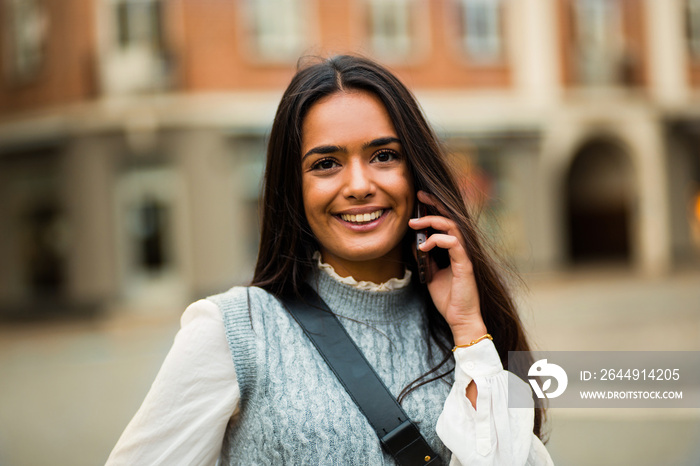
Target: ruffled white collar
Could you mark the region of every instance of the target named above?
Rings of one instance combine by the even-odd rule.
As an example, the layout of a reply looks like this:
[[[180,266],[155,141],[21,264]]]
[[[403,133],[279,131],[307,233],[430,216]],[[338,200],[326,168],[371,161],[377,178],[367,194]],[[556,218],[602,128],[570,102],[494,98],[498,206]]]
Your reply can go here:
[[[338,275],[331,265],[323,262],[320,251],[316,251],[313,256],[317,263],[317,267],[322,270],[338,282],[366,291],[393,291],[407,287],[410,283],[412,272],[406,268],[404,278],[392,278],[386,282],[379,284],[368,281],[358,281],[351,276],[345,277]]]

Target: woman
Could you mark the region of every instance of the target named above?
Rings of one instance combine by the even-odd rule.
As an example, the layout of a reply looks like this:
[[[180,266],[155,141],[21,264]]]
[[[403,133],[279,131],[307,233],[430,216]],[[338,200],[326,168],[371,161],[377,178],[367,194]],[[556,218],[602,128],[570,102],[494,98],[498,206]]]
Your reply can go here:
[[[261,244],[252,287],[240,287],[190,306],[182,317],[182,328],[149,394],[112,453],[107,464],[213,464],[220,454],[220,464],[392,464],[371,427],[280,301],[281,297],[298,295],[303,284],[310,284],[336,315],[359,348],[440,457],[451,464],[552,464],[539,438],[542,414],[532,409],[507,409],[507,351],[529,349],[513,302],[484,248],[435,137],[410,92],[386,69],[366,59],[342,55],[299,69],[283,96],[270,134],[265,179]],[[447,251],[450,261],[442,268],[430,259],[430,282],[420,285],[413,250],[416,230],[436,230],[420,248],[425,252]],[[431,209],[433,215],[411,219],[417,201]]]

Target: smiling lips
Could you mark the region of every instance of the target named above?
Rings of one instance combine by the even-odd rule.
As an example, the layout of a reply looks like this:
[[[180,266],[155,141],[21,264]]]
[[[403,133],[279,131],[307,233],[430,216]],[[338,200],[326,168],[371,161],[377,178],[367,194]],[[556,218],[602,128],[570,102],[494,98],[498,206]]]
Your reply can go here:
[[[339,217],[343,220],[350,223],[357,224],[364,224],[372,221],[382,216],[385,210],[381,209],[376,211],[368,213],[358,214],[340,214]]]

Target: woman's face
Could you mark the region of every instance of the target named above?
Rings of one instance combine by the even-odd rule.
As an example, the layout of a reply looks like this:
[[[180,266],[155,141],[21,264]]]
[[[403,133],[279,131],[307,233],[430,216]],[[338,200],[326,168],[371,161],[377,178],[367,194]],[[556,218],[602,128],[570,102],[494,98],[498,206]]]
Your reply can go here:
[[[401,261],[401,241],[407,229],[414,202],[413,181],[406,163],[402,148],[391,120],[382,102],[370,92],[352,91],[333,94],[322,99],[311,107],[302,124],[302,185],[305,214],[311,228],[320,245],[323,260],[332,265],[341,276],[351,275],[360,280],[385,280],[403,272]]]

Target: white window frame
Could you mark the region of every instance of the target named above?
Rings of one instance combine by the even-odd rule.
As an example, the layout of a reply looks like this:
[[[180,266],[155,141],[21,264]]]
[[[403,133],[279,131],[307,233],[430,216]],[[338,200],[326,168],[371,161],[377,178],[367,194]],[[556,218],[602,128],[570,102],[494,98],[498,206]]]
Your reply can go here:
[[[167,16],[168,0],[100,0],[102,8],[98,10],[98,41],[100,45],[99,62],[101,88],[106,95],[120,95],[154,91],[169,87],[172,83],[172,76],[167,54]],[[127,20],[130,24],[126,27],[132,31],[125,42],[121,36],[120,11],[125,11]],[[161,15],[156,20],[154,13]]]
[[[370,40],[372,49],[375,54],[385,60],[394,61],[400,61],[409,57],[415,47],[416,28],[414,14],[416,0],[368,0],[369,28]]]
[[[169,165],[144,168],[134,168],[121,173],[116,181],[114,203],[117,230],[116,241],[120,287],[123,298],[128,302],[143,305],[165,306],[185,300],[186,287],[181,253],[183,249],[182,227],[186,222],[183,216],[182,206],[188,205],[184,197],[183,182],[177,170]],[[139,261],[139,244],[133,233],[135,215],[145,199],[153,199],[168,210],[166,231],[169,235],[164,238],[163,251],[166,259],[161,269],[156,274],[141,265]]]
[[[117,46],[124,49],[135,48],[149,48],[155,53],[161,53],[163,41],[163,18],[154,18],[153,13],[162,13],[164,7],[162,0],[112,0],[113,15],[114,21],[114,41]],[[122,43],[121,35],[120,20],[119,14],[121,6],[126,7],[128,34],[127,43]],[[154,21],[158,22],[159,26],[154,28]],[[160,4],[159,9],[155,6]]]
[[[504,49],[503,4],[503,0],[456,0],[459,9],[460,33],[461,45],[470,61],[484,64],[497,63],[504,61]]]
[[[250,32],[250,40],[252,44],[252,52],[256,60],[263,61],[276,61],[285,62],[297,59],[307,45],[308,40],[306,34],[307,29],[306,19],[308,15],[307,0],[247,0],[246,4],[247,8]]]
[[[576,59],[577,78],[582,84],[602,86],[618,84],[622,62],[625,52],[625,40],[623,34],[623,6],[620,0],[574,0],[575,22],[576,35],[575,40],[577,54]]]
[[[5,31],[5,63],[6,73],[10,82],[19,83],[30,81],[37,77],[44,62],[48,27],[48,18],[44,0],[5,0],[4,4],[5,10],[5,23],[2,27]]]

